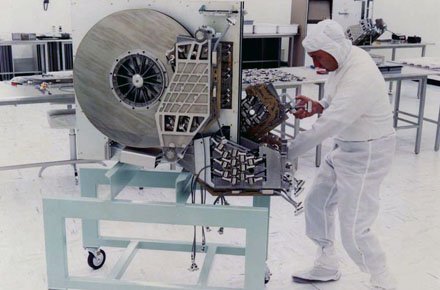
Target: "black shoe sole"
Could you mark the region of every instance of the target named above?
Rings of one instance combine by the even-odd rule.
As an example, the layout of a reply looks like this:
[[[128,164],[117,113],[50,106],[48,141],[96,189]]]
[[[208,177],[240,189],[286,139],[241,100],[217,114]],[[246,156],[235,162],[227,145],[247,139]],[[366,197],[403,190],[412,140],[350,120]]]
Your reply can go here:
[[[320,283],[324,283],[338,281],[336,280],[329,280],[325,281],[319,280],[306,279],[298,277],[292,276],[293,280],[293,282],[300,284],[305,284]]]

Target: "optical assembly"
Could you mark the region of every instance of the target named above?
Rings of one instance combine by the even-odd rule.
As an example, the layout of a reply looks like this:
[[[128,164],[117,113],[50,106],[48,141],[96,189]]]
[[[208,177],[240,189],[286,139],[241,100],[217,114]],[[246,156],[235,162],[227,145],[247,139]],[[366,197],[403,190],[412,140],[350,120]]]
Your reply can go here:
[[[153,170],[161,163],[174,163],[193,173],[201,185],[214,195],[280,195],[292,204],[299,213],[303,205],[294,201],[290,194],[298,191],[302,185],[294,177],[294,169],[287,159],[287,142],[270,132],[287,119],[291,105],[282,103],[273,85],[261,83],[249,85],[243,94],[241,64],[241,51],[243,19],[243,11],[233,8],[226,2],[213,9],[202,3],[199,9],[185,15],[177,14],[170,5],[156,4],[155,9],[129,9],[115,12],[99,20],[88,29],[81,27],[84,32],[76,52],[74,75],[74,85],[78,104],[80,108],[77,112],[79,157],[94,160],[113,160]]]

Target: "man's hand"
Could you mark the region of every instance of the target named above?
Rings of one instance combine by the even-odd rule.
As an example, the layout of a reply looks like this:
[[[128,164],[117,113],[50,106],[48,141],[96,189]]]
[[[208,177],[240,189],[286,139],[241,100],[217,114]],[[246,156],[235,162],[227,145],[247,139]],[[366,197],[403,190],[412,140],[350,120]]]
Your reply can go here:
[[[300,95],[296,97],[296,100],[299,101],[296,105],[297,106],[306,106],[311,100],[312,106],[311,112],[309,112],[303,108],[298,109],[294,114],[296,118],[301,119],[303,119],[312,116],[316,114],[320,114],[323,112],[323,108],[320,103],[316,102],[309,98],[301,95]]]

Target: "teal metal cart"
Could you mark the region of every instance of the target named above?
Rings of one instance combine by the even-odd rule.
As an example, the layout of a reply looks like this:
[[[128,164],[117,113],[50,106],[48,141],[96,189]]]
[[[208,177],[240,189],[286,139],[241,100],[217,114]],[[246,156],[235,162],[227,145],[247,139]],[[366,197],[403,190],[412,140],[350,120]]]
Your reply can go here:
[[[190,193],[191,173],[174,171],[145,171],[135,166],[119,163],[110,169],[81,168],[80,175],[81,197],[59,198],[44,198],[43,202],[48,284],[48,289],[152,290],[186,290],[192,289],[217,290],[238,289],[236,288],[209,287],[208,279],[215,255],[232,255],[245,257],[245,281],[243,290],[263,290],[267,273],[266,261],[267,257],[270,202],[270,196],[254,196],[252,207],[218,206],[187,203]],[[178,225],[190,225],[246,229],[246,243],[244,248],[225,244],[208,244],[204,247],[198,243],[196,248],[197,252],[205,251],[206,254],[197,285],[191,285],[126,281],[121,278],[138,250],[152,250],[186,252],[192,252],[192,242],[174,242],[158,240],[132,240],[114,237],[100,236],[99,220]],[[83,247],[90,252],[89,262],[97,262],[97,267],[105,262],[105,255],[100,247],[114,247],[126,249],[124,253],[111,272],[106,278],[90,278],[69,276],[67,263],[66,218],[82,219]],[[176,188],[176,202],[134,202],[114,199],[127,186],[157,188]],[[102,184],[110,185],[110,194],[104,199],[98,199],[98,186]]]

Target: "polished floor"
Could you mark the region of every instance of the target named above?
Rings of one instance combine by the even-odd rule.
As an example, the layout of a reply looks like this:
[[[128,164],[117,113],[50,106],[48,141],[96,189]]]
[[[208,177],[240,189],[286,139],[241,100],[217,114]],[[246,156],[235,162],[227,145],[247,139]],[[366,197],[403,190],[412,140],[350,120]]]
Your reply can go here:
[[[425,124],[422,143],[422,153],[414,155],[415,130],[398,131],[398,148],[393,167],[382,188],[380,216],[375,228],[388,255],[389,265],[403,290],[440,290],[440,152],[434,152],[435,125]],[[42,179],[37,177],[38,169],[28,169],[0,172],[0,290],[40,290],[47,289],[45,254],[42,215],[42,196],[79,196],[79,188],[75,184],[70,166],[47,169]],[[274,198],[272,205],[270,235],[269,264],[273,275],[266,289],[301,290],[358,290],[366,289],[367,276],[359,271],[344,251],[337,237],[337,247],[341,260],[343,275],[340,281],[326,284],[300,285],[292,283],[290,276],[293,272],[311,266],[316,247],[304,236],[304,216],[294,216],[291,206],[279,198]],[[45,112],[55,106],[48,105],[30,105],[15,107],[0,107],[0,165],[6,165],[62,159],[68,158],[68,135],[66,131],[49,129]],[[145,281],[164,281],[192,283],[197,280],[199,272],[189,272],[190,254],[140,251],[122,279]],[[79,220],[69,220],[67,225],[69,267],[71,274],[103,276],[109,272],[123,251],[119,249],[106,249],[108,261],[101,270],[92,272],[86,264],[87,253],[81,248],[81,228]],[[192,240],[192,228],[157,225],[143,225],[102,222],[102,230],[107,234],[136,237]],[[209,285],[229,287],[243,286],[244,258],[226,257],[216,258]],[[157,200],[168,201],[174,198],[173,191],[130,188],[124,191],[122,197],[143,200]],[[244,231],[227,229],[221,237],[214,228],[207,236],[208,241],[217,241],[244,244]],[[313,151],[300,158],[298,177],[306,179],[309,186],[316,171]],[[417,112],[416,83],[404,83],[401,108]],[[426,113],[426,117],[437,118],[440,101],[440,88],[429,86]],[[232,204],[240,205],[250,204],[250,199],[246,198],[229,199]],[[304,92],[312,95],[317,93],[314,88],[305,88]],[[197,255],[199,267],[203,262],[203,255]],[[331,146],[327,141],[324,152]],[[6,95],[0,91],[0,97]]]

